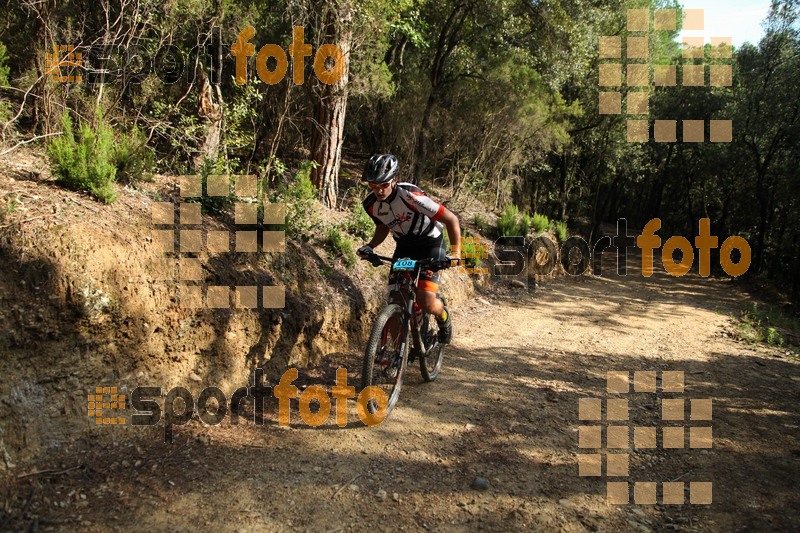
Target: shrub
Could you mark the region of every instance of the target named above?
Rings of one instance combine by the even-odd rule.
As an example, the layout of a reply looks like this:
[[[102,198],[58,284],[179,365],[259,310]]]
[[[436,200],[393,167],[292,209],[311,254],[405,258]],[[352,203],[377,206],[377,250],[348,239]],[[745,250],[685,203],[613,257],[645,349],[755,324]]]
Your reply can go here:
[[[347,266],[351,267],[356,264],[357,259],[352,242],[346,235],[341,232],[338,226],[330,226],[327,231],[323,242],[326,249],[332,257],[342,258]]]
[[[553,223],[553,230],[559,242],[563,242],[567,240],[568,236],[567,223],[562,221],[562,222]]]
[[[362,239],[366,239],[370,238],[375,228],[375,223],[365,210],[360,202],[355,202],[350,209],[350,214],[347,220],[345,230],[355,237]]]
[[[18,195],[17,197],[5,200],[6,201],[0,201],[0,222],[4,221],[7,216],[17,210],[21,204]]]
[[[462,240],[462,257],[464,257],[464,266],[471,268],[476,268],[481,266],[481,258],[479,257],[482,250],[480,243],[468,242],[466,240]],[[465,231],[463,237],[470,237],[469,233]]]
[[[473,221],[483,235],[486,236],[489,234],[490,227],[488,222],[485,218],[478,214],[476,214]]]
[[[532,226],[533,222],[532,217],[526,213],[523,213],[521,217],[519,228],[521,236],[527,236]]]
[[[532,227],[536,233],[541,233],[545,231],[551,227],[551,222],[547,216],[542,214],[534,214],[532,221]]]
[[[783,338],[777,331],[774,327],[768,327],[766,330],[766,334],[765,343],[773,345],[783,346],[784,342]]]
[[[0,84],[5,86],[9,85],[9,78],[10,68],[7,64],[9,58],[8,55],[6,46],[0,42]]]
[[[295,176],[294,182],[288,186],[287,193],[290,198],[296,200],[314,200],[317,196],[317,190],[311,179],[311,171],[319,165],[314,161],[307,160],[301,163],[300,169]]]
[[[9,85],[9,77],[10,69],[7,63],[9,58],[8,57],[7,50],[4,44],[0,42],[0,85],[7,86]],[[0,122],[6,122],[10,117],[10,104],[3,99],[0,99]]]
[[[318,231],[322,226],[316,207],[317,190],[310,178],[311,170],[318,164],[313,161],[304,161],[295,176],[287,183],[279,183],[277,192],[269,195],[270,202],[285,202],[287,207],[285,231],[289,237],[306,241],[310,239],[313,233]],[[277,168],[285,169],[282,163],[277,160],[273,165]],[[272,229],[272,225],[267,225],[267,229]],[[274,229],[285,229],[282,226]]]
[[[63,134],[50,142],[47,149],[49,158],[58,182],[71,189],[87,191],[101,201],[109,203],[117,199],[113,183],[116,177],[116,168],[114,162],[114,145],[113,132],[110,126],[101,120],[93,130],[86,122],[79,125],[79,134],[77,138],[74,133],[72,121],[67,111],[62,117]]]
[[[138,128],[134,127],[127,135],[120,136],[117,140],[114,152],[114,163],[116,167],[118,180],[129,182],[142,180],[145,173],[150,171],[153,166],[153,154],[146,146],[146,137]]]
[[[520,228],[518,222],[518,218],[519,210],[515,205],[511,204],[505,207],[497,223],[498,232],[500,236],[519,236]]]
[[[210,196],[204,193],[198,200],[204,213],[218,215],[230,211],[234,206],[236,199],[235,193],[230,192],[227,196]],[[205,159],[200,169],[201,178],[203,191],[207,191],[208,178],[212,175],[228,175],[226,167],[224,158],[220,158],[215,161],[210,159]],[[228,176],[229,182],[229,191],[232,189],[231,184],[232,178]],[[193,201],[193,198],[188,201]]]
[[[739,319],[738,328],[739,337],[750,341],[759,342],[781,347],[785,346],[796,351],[796,332],[800,331],[800,319],[795,315],[783,311],[780,307],[771,305],[763,306],[753,303],[750,308],[742,311]]]

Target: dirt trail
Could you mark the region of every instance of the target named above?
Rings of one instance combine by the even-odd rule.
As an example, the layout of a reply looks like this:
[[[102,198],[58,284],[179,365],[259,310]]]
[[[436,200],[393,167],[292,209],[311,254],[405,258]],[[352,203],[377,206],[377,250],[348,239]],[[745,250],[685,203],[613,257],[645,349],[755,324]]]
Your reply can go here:
[[[388,421],[377,427],[278,428],[274,423],[261,427],[249,423],[209,427],[196,422],[175,429],[175,443],[163,443],[163,428],[103,428],[96,431],[116,432],[116,444],[81,442],[46,464],[18,465],[4,482],[5,520],[0,529],[28,527],[35,522],[40,528],[180,530],[458,530],[477,529],[582,531],[586,530],[697,531],[792,530],[800,529],[799,365],[776,350],[743,344],[728,337],[729,317],[747,297],[730,283],[689,276],[678,280],[659,273],[647,280],[631,269],[628,276],[565,278],[545,283],[536,290],[494,290],[454,310],[456,334],[439,381],[424,385],[416,367],[411,367],[397,408]],[[713,426],[713,449],[687,449],[680,450],[630,449],[630,481],[686,481],[701,481],[713,481],[713,505],[608,505],[604,478],[578,477],[578,398],[607,398],[605,377],[608,370],[685,371],[685,399],[713,398],[713,422],[698,423],[687,420],[664,425]],[[662,393],[630,393],[630,425],[658,426]],[[321,378],[327,385],[337,364],[349,367],[351,384],[357,381],[358,354],[341,354]],[[489,489],[480,492],[469,487],[477,475],[489,480]],[[20,479],[22,473],[52,469]]]

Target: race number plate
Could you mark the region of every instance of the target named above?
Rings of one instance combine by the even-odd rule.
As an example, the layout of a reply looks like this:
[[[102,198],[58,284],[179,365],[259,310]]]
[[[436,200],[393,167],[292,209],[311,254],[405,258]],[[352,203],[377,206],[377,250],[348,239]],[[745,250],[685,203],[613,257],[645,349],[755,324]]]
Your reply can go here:
[[[398,259],[393,266],[393,270],[398,271],[409,271],[414,270],[416,262],[415,260],[407,259]]]

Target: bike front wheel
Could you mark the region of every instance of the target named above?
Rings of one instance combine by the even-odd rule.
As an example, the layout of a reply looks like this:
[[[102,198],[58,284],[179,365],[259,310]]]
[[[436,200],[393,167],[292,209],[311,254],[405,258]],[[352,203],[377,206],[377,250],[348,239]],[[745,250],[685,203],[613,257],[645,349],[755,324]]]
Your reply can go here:
[[[367,346],[363,362],[361,389],[375,385],[383,390],[387,398],[387,416],[391,412],[398,400],[405,371],[409,348],[409,329],[404,318],[404,311],[399,305],[394,303],[386,306],[378,315],[373,326]],[[374,415],[378,410],[377,402],[370,400],[367,405],[367,410]]]
[[[442,367],[445,348],[446,345],[439,342],[438,337],[439,328],[436,320],[431,314],[426,314],[422,322],[421,333],[426,349],[426,353],[422,354],[420,358],[420,368],[423,379],[427,382],[433,381],[437,378]]]

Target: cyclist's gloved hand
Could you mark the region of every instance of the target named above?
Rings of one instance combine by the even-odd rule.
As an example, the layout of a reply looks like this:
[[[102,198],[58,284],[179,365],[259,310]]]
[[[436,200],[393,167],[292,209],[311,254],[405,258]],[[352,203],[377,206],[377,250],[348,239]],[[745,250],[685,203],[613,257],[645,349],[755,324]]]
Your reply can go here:
[[[462,260],[459,257],[460,254],[458,254],[454,256],[448,256],[445,260],[448,267],[452,268],[456,268],[462,264]]]
[[[373,249],[369,245],[365,245],[358,249],[356,252],[357,255],[363,258],[365,258],[373,254],[374,253]]]

